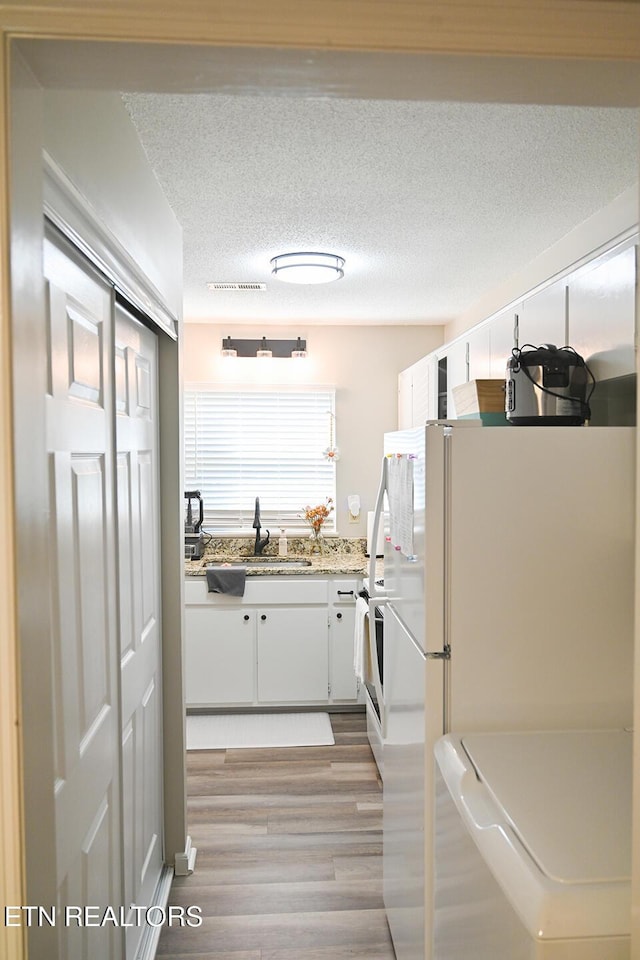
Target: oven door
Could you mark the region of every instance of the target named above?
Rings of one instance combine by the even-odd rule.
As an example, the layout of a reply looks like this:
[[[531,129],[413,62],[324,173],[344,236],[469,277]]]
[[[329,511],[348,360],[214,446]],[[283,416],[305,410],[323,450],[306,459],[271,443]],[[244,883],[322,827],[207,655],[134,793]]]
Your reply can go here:
[[[381,777],[383,776],[383,747],[386,725],[383,678],[384,620],[383,608],[375,605],[375,602],[369,601],[369,612],[366,625],[366,634],[368,646],[367,667],[364,686],[367,720],[367,734]]]

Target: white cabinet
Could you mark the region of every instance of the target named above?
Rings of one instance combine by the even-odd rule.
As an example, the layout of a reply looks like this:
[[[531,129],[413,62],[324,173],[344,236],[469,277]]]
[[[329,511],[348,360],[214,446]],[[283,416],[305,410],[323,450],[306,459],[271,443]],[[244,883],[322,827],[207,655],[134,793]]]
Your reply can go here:
[[[636,246],[632,246],[615,255],[600,259],[576,272],[569,282],[569,344],[585,358],[597,381],[635,373],[634,345],[635,335]]]
[[[559,347],[567,345],[567,281],[563,279],[556,282],[527,298],[522,305],[519,312],[519,347],[529,344],[537,346],[548,342]]]
[[[437,361],[434,355],[427,355],[408,368],[400,372],[398,379],[398,429],[404,429],[424,424],[426,420],[435,418],[437,409]]]
[[[490,377],[490,335],[489,326],[485,325],[476,330],[470,332],[467,339],[468,363],[468,380],[485,379]]]
[[[261,703],[326,701],[328,697],[328,628],[326,607],[267,608],[257,612],[257,701]]]
[[[353,637],[355,601],[359,584],[357,579],[274,577],[248,577],[243,598],[209,593],[204,578],[189,578],[185,585],[185,650],[186,702],[189,707],[226,706],[247,706],[341,702],[356,702],[358,694],[353,667]]]
[[[496,316],[488,326],[490,342],[490,379],[504,379],[506,374],[506,366],[514,345],[516,316],[520,319],[524,306],[520,304],[512,309],[506,310]]]
[[[398,377],[398,430],[410,428],[413,424],[413,368],[408,368],[405,370],[401,371]]]
[[[354,670],[354,647],[353,642],[355,622],[355,608],[358,586],[357,580],[337,580],[330,583],[329,596],[330,603],[329,614],[330,666],[329,680],[331,701],[348,701],[355,702],[358,696],[358,688]]]
[[[198,705],[210,703],[229,704],[251,704],[255,698],[255,611],[238,608],[213,610],[205,605],[185,607],[185,668],[186,700],[188,705]]]
[[[469,378],[467,342],[463,340],[459,340],[453,342],[446,351],[447,365],[447,418],[456,418],[455,403],[453,397],[453,388],[460,385],[468,382]]]

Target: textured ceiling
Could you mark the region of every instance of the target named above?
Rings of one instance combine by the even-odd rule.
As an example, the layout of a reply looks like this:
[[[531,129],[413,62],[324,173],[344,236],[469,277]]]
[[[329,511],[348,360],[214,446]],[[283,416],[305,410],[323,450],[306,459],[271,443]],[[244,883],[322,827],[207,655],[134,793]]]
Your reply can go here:
[[[184,230],[185,319],[189,321],[262,322],[440,323],[456,317],[483,295],[638,180],[640,111],[632,109],[498,105],[268,96],[135,94],[123,97],[155,173]],[[327,251],[346,258],[345,279],[317,287],[287,285],[270,276],[269,258],[293,250]],[[266,292],[209,292],[207,281],[266,281]]]

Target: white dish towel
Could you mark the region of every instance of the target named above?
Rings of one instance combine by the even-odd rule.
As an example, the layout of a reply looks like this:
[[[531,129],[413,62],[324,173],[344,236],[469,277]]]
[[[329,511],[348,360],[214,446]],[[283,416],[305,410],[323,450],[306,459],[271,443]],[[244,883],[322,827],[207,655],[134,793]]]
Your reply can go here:
[[[356,601],[354,633],[354,670],[356,678],[362,683],[365,679],[365,656],[367,619],[369,612],[369,607],[368,602],[359,596]]]

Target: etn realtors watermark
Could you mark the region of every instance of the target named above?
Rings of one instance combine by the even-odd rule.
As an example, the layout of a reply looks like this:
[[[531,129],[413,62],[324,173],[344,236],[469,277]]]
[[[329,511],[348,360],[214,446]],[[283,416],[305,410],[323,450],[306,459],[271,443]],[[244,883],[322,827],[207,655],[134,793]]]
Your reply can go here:
[[[133,905],[126,907],[103,907],[91,905],[55,907],[6,905],[4,909],[4,927],[43,927],[47,926],[82,927],[137,927],[145,925],[153,927],[199,927],[202,923],[202,911],[200,906],[169,906],[165,908],[155,905],[144,907]]]

